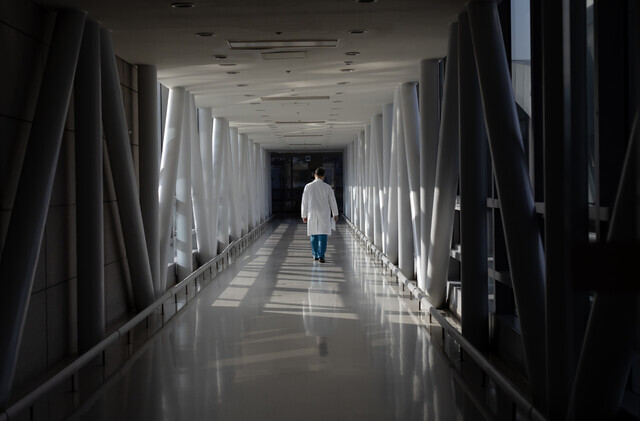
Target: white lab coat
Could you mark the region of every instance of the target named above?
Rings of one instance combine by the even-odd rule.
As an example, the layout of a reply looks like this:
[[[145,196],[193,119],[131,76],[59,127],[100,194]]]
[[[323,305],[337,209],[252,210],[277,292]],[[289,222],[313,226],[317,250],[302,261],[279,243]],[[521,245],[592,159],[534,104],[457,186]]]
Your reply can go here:
[[[305,186],[302,198],[301,215],[303,219],[308,217],[307,226],[307,236],[323,234],[331,235],[331,228],[335,229],[332,216],[338,216],[338,210],[336,200],[331,186],[319,178]]]

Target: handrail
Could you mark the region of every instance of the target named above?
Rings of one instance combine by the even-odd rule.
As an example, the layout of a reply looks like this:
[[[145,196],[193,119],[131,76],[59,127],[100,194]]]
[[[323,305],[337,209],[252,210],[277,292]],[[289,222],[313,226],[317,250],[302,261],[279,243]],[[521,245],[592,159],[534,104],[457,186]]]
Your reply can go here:
[[[101,354],[105,349],[131,330],[172,297],[176,295],[191,282],[215,264],[224,259],[228,258],[230,253],[240,244],[264,228],[275,217],[272,215],[241,238],[230,243],[224,250],[191,273],[186,278],[169,289],[151,304],[86,352],[48,379],[35,389],[0,413],[0,421],[6,421],[13,417],[17,416],[23,411],[27,409],[38,399],[67,378],[71,376],[89,362]]]
[[[373,254],[381,260],[391,273],[397,277],[398,281],[406,285],[412,294],[418,299],[421,304],[425,304],[431,316],[436,319],[443,329],[452,336],[468,356],[472,358],[485,373],[489,375],[511,400],[519,408],[527,413],[530,420],[535,421],[546,421],[545,416],[501,373],[492,365],[488,359],[469,342],[463,336],[450,322],[446,320],[428,300],[427,295],[411,280],[407,279],[397,266],[392,263],[352,222],[343,215],[343,217],[355,235],[363,241],[369,250],[373,250]]]

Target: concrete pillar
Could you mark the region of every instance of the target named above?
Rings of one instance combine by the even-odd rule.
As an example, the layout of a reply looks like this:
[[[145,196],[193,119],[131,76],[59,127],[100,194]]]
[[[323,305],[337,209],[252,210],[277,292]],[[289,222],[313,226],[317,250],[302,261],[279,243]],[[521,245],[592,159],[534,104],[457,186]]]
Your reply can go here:
[[[409,279],[415,279],[415,269],[414,260],[415,254],[412,230],[412,222],[409,180],[406,164],[407,160],[405,146],[406,142],[403,124],[403,109],[401,99],[401,88],[396,88],[396,99],[400,102],[396,109],[396,113],[397,123],[396,127],[397,141],[397,198],[398,250],[398,266],[401,272]]]
[[[398,147],[398,124],[400,124],[397,117],[399,105],[398,96],[398,92],[396,89],[393,106],[391,143],[389,155],[389,177],[388,192],[387,235],[386,241],[387,245],[387,249],[386,253],[389,260],[394,264],[398,265],[398,170],[398,155],[397,151]]]
[[[487,212],[487,140],[472,43],[468,16],[466,12],[460,14],[458,19],[459,33],[459,108],[460,160],[460,227],[462,256],[461,269],[462,293],[462,333],[474,347],[483,352],[487,350],[489,345],[488,296]]]
[[[229,141],[229,126],[228,121],[223,119],[222,122],[221,144],[219,145],[219,149],[215,149],[216,158],[215,163],[218,163],[218,152],[220,155],[220,160],[218,165],[220,166],[219,179],[219,187],[220,191],[219,202],[218,225],[218,247],[220,251],[227,247],[229,243],[229,177],[228,173],[229,169],[228,155]],[[214,147],[218,146],[217,141]]]
[[[176,232],[176,236],[174,240],[174,247],[176,251],[176,258],[178,282],[186,278],[193,270],[193,228],[191,190],[191,160],[192,128],[192,122],[191,120],[193,96],[187,92],[183,106],[183,115],[181,135],[180,150],[178,161],[178,169],[176,185],[176,211],[175,216]]]
[[[389,196],[389,188],[391,153],[393,114],[393,104],[384,104],[382,111],[382,147],[381,147],[383,179],[382,180],[382,216],[383,247],[382,249],[385,254],[387,254],[389,241],[388,236],[388,218]]]
[[[167,276],[167,265],[173,262],[173,256],[169,256],[169,248],[173,222],[172,217],[178,170],[178,159],[180,152],[180,147],[185,96],[184,88],[172,88],[169,92],[168,103],[165,126],[159,180],[158,196],[160,212],[160,260],[161,282],[156,291],[156,295],[161,295],[166,290]]]
[[[3,292],[0,296],[0,408],[5,408],[10,398],[20,344],[48,211],[63,133],[84,26],[85,13],[73,11],[60,11],[56,19],[30,134],[0,263],[0,277],[3,283]]]
[[[101,54],[102,118],[114,184],[118,201],[118,207],[123,233],[135,304],[138,310],[142,310],[154,301],[155,295],[145,237],[136,179],[133,163],[119,79],[112,45],[110,32],[103,29],[101,33]]]
[[[365,184],[366,186],[365,172],[366,152],[365,145],[364,132],[358,132],[358,157],[357,161],[358,167],[358,179],[357,183],[358,199],[358,227],[360,231],[364,233],[366,229],[366,211]]]
[[[501,213],[513,289],[517,306],[528,370],[535,403],[541,406],[545,399],[546,371],[545,354],[546,350],[544,302],[544,255],[520,130],[511,84],[511,79],[496,4],[492,1],[475,1],[467,4],[477,68],[490,149],[500,203]]]
[[[408,177],[409,199],[411,219],[413,247],[417,263],[416,268],[420,267],[420,182],[420,127],[417,92],[415,83],[411,82],[407,82],[400,85],[400,98],[401,102],[403,119],[402,124],[404,133],[406,160],[406,169]],[[418,277],[418,284],[424,285],[424,274],[417,273]]]
[[[420,256],[418,272],[419,287],[426,292],[426,278],[430,245],[430,240],[434,193],[436,173],[440,124],[440,68],[439,59],[421,60],[420,69],[419,100],[420,110]]]
[[[74,89],[75,132],[76,206],[77,261],[78,351],[83,353],[100,341],[105,336],[104,257],[103,183],[103,150],[101,116],[100,29],[99,24],[95,22],[86,22],[76,73]]]
[[[386,215],[383,211],[384,192],[383,181],[383,160],[382,120],[382,115],[378,114],[373,117],[371,122],[372,132],[373,147],[375,151],[375,159],[373,162],[375,188],[373,193],[374,195],[374,243],[379,250],[382,250],[383,244],[383,234],[382,221],[386,219]]]
[[[147,249],[155,291],[158,291],[161,280],[161,264],[159,240],[159,207],[158,196],[160,153],[160,140],[158,127],[159,123],[157,70],[155,66],[140,64],[138,68],[138,98],[139,132],[139,151],[140,203],[146,238]]]
[[[248,141],[248,135],[244,134],[241,134],[239,139],[240,143],[239,147],[240,163],[239,168],[241,172],[241,204],[239,209],[241,214],[242,224],[242,233],[245,234],[249,231],[248,184],[251,180],[248,174],[248,165],[249,163],[247,159]]]
[[[238,199],[239,182],[238,163],[238,128],[232,127],[229,130],[229,141],[227,151],[227,162],[231,163],[228,167],[229,183],[229,192],[230,240],[234,241],[240,238],[240,220],[238,212],[239,208]],[[262,172],[257,181],[263,184]]]
[[[443,306],[446,299],[446,288],[448,273],[457,189],[459,165],[458,102],[458,32],[457,23],[450,24],[448,51],[444,87],[442,111],[434,192],[428,266],[426,284],[426,291],[432,304],[437,307]]]
[[[196,233],[197,247],[201,265],[202,264],[214,257],[211,249],[208,204],[208,199],[205,186],[205,175],[204,164],[201,153],[203,148],[202,141],[210,144],[207,129],[210,125],[208,123],[211,119],[206,110],[202,113],[195,109],[195,102],[193,102],[192,111],[196,111],[199,117],[196,123],[195,113],[190,114],[190,120],[201,128],[198,130],[192,127],[191,142],[191,165],[192,197],[194,222]],[[192,95],[190,100],[195,101]],[[209,158],[209,170],[211,160]],[[206,133],[199,133],[203,131]]]
[[[365,220],[365,226],[364,233],[369,239],[373,240],[373,227],[372,212],[373,210],[371,196],[372,189],[371,164],[372,147],[371,142],[371,132],[370,125],[366,123],[364,133],[364,144],[365,158],[363,164],[364,171],[363,172],[363,200]]]
[[[225,137],[224,133],[225,127],[225,120],[221,118],[215,118],[213,129],[213,176],[212,180],[213,190],[213,195],[211,203],[211,209],[212,239],[212,246],[214,254],[218,255],[218,242],[220,211],[221,184],[224,156],[224,143]]]
[[[213,190],[213,122],[210,108],[198,108],[198,127],[200,159],[202,172],[203,192],[203,202],[204,213],[202,223],[198,222],[202,217],[196,216],[196,226],[199,252],[203,261],[209,260],[215,256],[215,248],[216,242],[212,242],[213,234],[211,214],[212,210]],[[193,208],[198,208],[195,204]]]

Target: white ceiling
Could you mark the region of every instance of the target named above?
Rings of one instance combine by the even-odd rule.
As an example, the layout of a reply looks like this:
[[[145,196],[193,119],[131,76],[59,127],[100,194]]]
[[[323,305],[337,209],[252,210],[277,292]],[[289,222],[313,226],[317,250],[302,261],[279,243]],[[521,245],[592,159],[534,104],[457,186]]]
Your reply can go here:
[[[197,107],[212,107],[214,117],[225,117],[234,126],[267,149],[275,151],[296,150],[337,150],[353,140],[373,115],[380,113],[382,105],[392,102],[394,88],[404,81],[417,81],[420,60],[445,56],[448,26],[464,7],[465,0],[379,0],[373,3],[359,3],[354,0],[192,0],[194,8],[174,8],[170,0],[37,0],[48,8],[66,7],[88,11],[88,19],[100,22],[104,28],[112,30],[115,53],[130,63],[157,65],[159,82],[169,87],[183,87],[195,95]],[[230,50],[227,40],[281,40],[338,39],[338,47],[280,49],[257,51]],[[306,51],[306,59],[264,60],[261,53],[285,50]],[[265,96],[328,96],[330,99],[312,100],[262,101]],[[212,37],[197,37],[196,32],[215,32]],[[365,34],[349,34],[350,29],[367,29]],[[293,124],[294,121],[319,121],[323,123]],[[226,55],[226,59],[214,59],[212,55]],[[360,52],[357,56],[344,55],[352,51]],[[347,73],[341,69],[354,69]]]

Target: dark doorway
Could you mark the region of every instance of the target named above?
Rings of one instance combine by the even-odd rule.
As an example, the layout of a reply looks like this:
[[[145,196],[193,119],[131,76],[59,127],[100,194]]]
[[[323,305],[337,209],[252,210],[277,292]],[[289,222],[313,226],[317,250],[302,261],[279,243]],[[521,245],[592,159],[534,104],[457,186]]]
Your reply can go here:
[[[316,168],[321,166],[325,168],[325,181],[333,187],[340,214],[343,210],[343,176],[342,153],[338,152],[328,153],[271,153],[272,213],[299,215],[302,193],[305,185],[313,180],[313,173]]]

